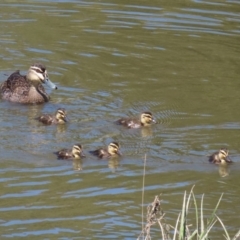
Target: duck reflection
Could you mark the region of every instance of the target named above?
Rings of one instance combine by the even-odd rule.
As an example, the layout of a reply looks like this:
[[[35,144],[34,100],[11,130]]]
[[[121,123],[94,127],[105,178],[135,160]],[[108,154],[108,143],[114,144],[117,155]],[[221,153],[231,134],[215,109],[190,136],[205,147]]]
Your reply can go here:
[[[228,176],[230,171],[229,170],[229,166],[226,164],[219,164],[219,168],[218,171],[219,169],[219,174],[221,177],[225,177]]]
[[[82,159],[73,159],[73,169],[76,171],[81,171],[83,169],[82,166]]]
[[[144,138],[151,137],[153,134],[151,126],[149,126],[141,128],[141,136]]]
[[[119,166],[119,160],[120,162],[119,156],[112,156],[114,157],[110,157],[108,161],[108,166],[112,171],[113,172],[117,171],[116,170]]]
[[[56,126],[57,132],[58,133],[65,133],[67,129],[68,125],[66,124],[59,124]]]

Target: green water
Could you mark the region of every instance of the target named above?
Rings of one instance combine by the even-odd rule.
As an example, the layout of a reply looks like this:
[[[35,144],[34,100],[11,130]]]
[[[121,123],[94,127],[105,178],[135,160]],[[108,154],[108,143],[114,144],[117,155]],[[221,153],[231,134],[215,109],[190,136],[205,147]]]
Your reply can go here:
[[[144,155],[147,159],[145,186],[144,208],[153,201],[155,195],[161,194],[162,204],[168,224],[174,225],[181,207],[184,190],[189,191],[195,185],[194,191],[199,202],[204,192],[204,208],[207,216],[215,206],[221,194],[225,193],[217,213],[226,226],[232,238],[239,229],[239,201],[240,189],[238,185],[240,168],[239,151],[239,106],[240,6],[238,1],[179,1],[172,3],[168,1],[91,1],[24,1],[1,1],[0,6],[0,82],[4,81],[12,72],[18,69],[24,74],[33,62],[41,62],[47,66],[50,79],[58,86],[58,90],[51,92],[51,102],[44,105],[24,106],[1,101],[0,106],[0,231],[1,239],[135,239],[140,235],[142,224],[142,180]],[[149,129],[129,130],[115,125],[114,121],[123,116],[137,116],[143,111],[151,111],[159,123]],[[121,159],[98,160],[89,155],[88,151],[107,144],[112,141],[119,141],[123,155]],[[34,119],[42,113],[54,113],[58,107],[66,108],[70,122],[65,126],[43,126]],[[57,161],[53,152],[63,148],[71,148],[74,143],[81,143],[87,156],[81,162]],[[228,148],[234,164],[227,169],[221,169],[208,163],[207,156],[222,147]],[[223,239],[223,233],[218,223],[211,233],[211,239]],[[152,239],[160,239],[160,232],[157,226],[152,229]]]

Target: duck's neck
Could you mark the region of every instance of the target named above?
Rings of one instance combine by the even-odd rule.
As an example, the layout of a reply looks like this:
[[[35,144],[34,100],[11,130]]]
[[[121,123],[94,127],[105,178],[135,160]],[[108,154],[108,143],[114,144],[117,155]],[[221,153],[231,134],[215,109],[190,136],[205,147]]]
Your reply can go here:
[[[48,102],[49,100],[49,98],[46,93],[41,90],[41,84],[33,84],[31,81],[31,86],[29,90],[29,97],[30,95],[33,99],[34,97],[34,102],[38,103],[39,102]]]

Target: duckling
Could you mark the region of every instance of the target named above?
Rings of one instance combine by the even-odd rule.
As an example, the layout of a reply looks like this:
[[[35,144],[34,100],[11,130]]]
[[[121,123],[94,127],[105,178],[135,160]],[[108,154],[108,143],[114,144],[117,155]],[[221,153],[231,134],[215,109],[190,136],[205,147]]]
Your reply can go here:
[[[153,117],[151,112],[142,112],[140,116],[140,119],[124,118],[122,118],[116,121],[117,124],[122,125],[128,128],[138,128],[142,127],[149,126],[153,123],[156,123],[156,121]]]
[[[26,77],[25,75],[21,75],[19,70],[16,71],[9,76],[7,80],[3,82],[0,86],[0,92],[2,99],[14,102],[26,104],[34,103],[38,104],[48,102],[50,98],[42,85],[46,83],[50,88],[57,89],[57,87],[49,80],[47,72],[45,66],[39,63],[34,63],[36,64],[31,65],[28,71]]]
[[[116,142],[111,142],[108,146],[107,148],[102,148],[92,151],[90,151],[90,153],[98,157],[99,158],[108,158],[112,156],[121,155],[119,148],[120,148],[119,144]]]
[[[54,153],[57,155],[58,159],[80,159],[81,157],[85,157],[85,156],[82,151],[83,149],[82,150],[82,145],[78,144],[75,144],[70,151],[70,149],[63,149],[57,152]]]
[[[218,152],[216,152],[209,156],[209,162],[217,164],[221,164],[232,163],[231,159],[228,158],[228,153],[230,152],[226,149],[221,148]]]
[[[56,111],[55,115],[45,114],[38,117],[36,119],[41,122],[47,125],[54,124],[63,124],[67,122],[66,115],[66,111],[64,110],[66,109],[60,108]]]

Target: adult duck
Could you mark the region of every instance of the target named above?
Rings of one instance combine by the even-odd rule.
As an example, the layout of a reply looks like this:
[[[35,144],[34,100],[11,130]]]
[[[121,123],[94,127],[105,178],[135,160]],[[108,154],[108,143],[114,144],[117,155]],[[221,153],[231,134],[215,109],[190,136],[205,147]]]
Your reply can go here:
[[[53,89],[57,89],[56,85],[51,82],[48,77],[47,71],[45,66],[39,63],[34,63],[36,64],[31,65],[26,75],[21,75],[19,70],[16,71],[9,76],[7,80],[3,82],[0,86],[0,92],[2,99],[12,102],[27,104],[32,103],[38,104],[48,102],[50,98],[46,92],[42,84],[46,84]]]

